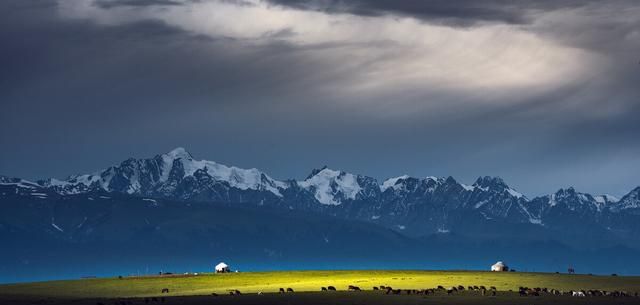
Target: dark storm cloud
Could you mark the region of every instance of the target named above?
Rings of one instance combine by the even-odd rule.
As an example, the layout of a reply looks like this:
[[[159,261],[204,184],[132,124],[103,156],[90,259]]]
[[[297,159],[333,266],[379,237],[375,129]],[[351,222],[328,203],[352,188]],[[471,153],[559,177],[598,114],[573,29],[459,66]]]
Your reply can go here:
[[[312,166],[326,165],[382,178],[401,174],[451,176],[469,184],[478,175],[500,175],[528,195],[543,193],[574,184],[584,191],[621,193],[640,184],[640,145],[636,139],[640,129],[638,42],[638,18],[619,18],[620,13],[639,8],[631,2],[551,1],[532,2],[496,1],[385,1],[325,2],[271,1],[281,6],[373,16],[388,15],[410,16],[425,21],[457,26],[482,26],[483,22],[515,25],[545,39],[606,58],[602,63],[583,63],[589,68],[570,85],[532,93],[519,87],[488,98],[465,90],[454,90],[427,83],[416,88],[402,84],[351,93],[355,76],[368,75],[374,65],[391,57],[403,59],[411,56],[393,52],[399,44],[388,40],[356,41],[335,41],[298,45],[286,40],[297,35],[296,29],[286,27],[252,38],[205,34],[149,17],[123,22],[98,22],[89,18],[61,18],[55,1],[0,0],[0,145],[3,149],[0,161],[0,174],[37,178],[91,171],[132,156],[145,157],[184,145],[198,157],[244,167],[259,167],[278,178],[305,177]],[[149,7],[175,8],[188,2],[115,0],[93,2],[99,9],[136,11]],[[577,10],[603,14],[597,18],[556,18],[550,23],[535,22],[538,13]],[[392,50],[351,66],[356,51],[382,50]],[[224,2],[247,6],[252,4],[236,1]],[[385,82],[404,75],[391,74]],[[406,115],[391,115],[400,110]]]
[[[450,1],[446,0],[406,0],[402,1],[390,0],[315,0],[311,1],[299,0],[268,0],[274,4],[303,9],[317,10],[332,13],[347,13],[366,16],[399,15],[410,16],[424,21],[441,23],[458,26],[470,26],[477,23],[490,22],[513,24],[523,24],[528,23],[532,20],[528,14],[534,11],[547,11],[586,6],[597,1],[561,0],[526,1],[500,0],[491,0],[487,1],[469,0]]]
[[[126,6],[137,7],[158,6],[177,5],[181,5],[184,3],[179,1],[169,0],[95,0],[93,3],[99,7],[107,9],[110,8]]]

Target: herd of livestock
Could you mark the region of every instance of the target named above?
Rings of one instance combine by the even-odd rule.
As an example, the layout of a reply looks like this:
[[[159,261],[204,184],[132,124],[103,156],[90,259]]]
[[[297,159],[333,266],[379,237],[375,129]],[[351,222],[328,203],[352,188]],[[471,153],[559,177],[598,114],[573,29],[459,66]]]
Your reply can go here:
[[[467,291],[467,293],[476,293],[482,296],[497,296],[498,290],[495,286],[488,287],[482,286],[463,286],[461,285],[448,288],[441,286],[435,288],[421,289],[395,289],[389,286],[380,285],[372,287],[372,291],[384,294],[393,295],[422,295],[427,296],[432,295],[451,296]],[[518,292],[519,296],[524,297],[538,297],[547,295],[552,296],[587,297],[613,297],[617,298],[624,297],[639,297],[638,292],[631,293],[623,291],[585,290],[573,290],[565,291],[538,287],[534,288],[524,287],[519,287]],[[143,299],[145,304],[164,303],[165,297],[148,297]],[[345,291],[357,292],[365,290],[357,286],[353,285],[349,285]],[[335,286],[320,287],[320,291],[324,292],[339,291]],[[283,294],[294,293],[294,289],[290,288],[279,288],[279,293]],[[130,300],[121,300],[113,305],[133,305],[134,303]],[[238,289],[233,289],[228,291],[229,295],[236,296],[243,295]],[[160,294],[169,294],[169,288],[163,288]],[[211,295],[216,297],[220,294],[212,293]],[[106,305],[98,302],[97,305]],[[504,291],[514,293],[512,290]],[[262,291],[257,293],[262,296]]]

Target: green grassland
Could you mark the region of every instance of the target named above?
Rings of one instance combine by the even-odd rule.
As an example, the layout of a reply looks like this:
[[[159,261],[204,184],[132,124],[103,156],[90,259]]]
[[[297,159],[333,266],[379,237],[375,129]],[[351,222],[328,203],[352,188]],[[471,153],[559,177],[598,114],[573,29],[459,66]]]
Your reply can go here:
[[[201,274],[197,276],[155,276],[117,279],[117,278],[88,279],[0,285],[0,296],[31,296],[61,298],[105,298],[157,296],[164,287],[170,290],[169,296],[208,295],[212,293],[227,294],[229,290],[238,289],[244,293],[277,292],[279,288],[293,288],[296,292],[317,291],[324,286],[334,286],[339,290],[346,290],[349,285],[356,285],[365,290],[371,290],[373,286],[385,285],[403,289],[416,289],[433,288],[439,285],[446,287],[461,285],[466,286],[474,285],[495,286],[499,291],[518,290],[519,286],[553,288],[561,290],[570,290],[591,289],[627,291],[632,293],[640,292],[640,277],[576,275],[542,273],[457,271],[421,271],[404,270],[400,271],[298,271],[256,272],[217,274]]]

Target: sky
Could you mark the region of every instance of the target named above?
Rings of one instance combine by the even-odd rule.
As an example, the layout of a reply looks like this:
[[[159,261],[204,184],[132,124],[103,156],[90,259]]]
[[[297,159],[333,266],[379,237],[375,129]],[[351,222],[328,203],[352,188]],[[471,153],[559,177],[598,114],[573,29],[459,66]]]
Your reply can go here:
[[[302,178],[321,165],[382,179],[407,174],[414,176],[451,176],[468,185],[481,175],[500,176],[514,188],[531,197],[573,186],[581,192],[622,196],[640,183],[640,1],[591,1],[561,0],[521,1],[323,0],[1,0],[0,5],[0,175],[36,179],[91,172],[133,157],[151,157],[181,145],[198,158],[249,168],[257,167],[277,179]]]

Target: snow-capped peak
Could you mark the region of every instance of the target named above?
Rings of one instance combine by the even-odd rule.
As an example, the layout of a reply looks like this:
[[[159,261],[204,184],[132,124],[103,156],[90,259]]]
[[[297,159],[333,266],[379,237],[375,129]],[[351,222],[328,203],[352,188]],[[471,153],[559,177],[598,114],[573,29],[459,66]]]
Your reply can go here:
[[[211,161],[193,159],[192,155],[183,148],[179,147],[168,152],[151,159],[129,159],[116,166],[109,167],[108,169],[91,174],[72,176],[64,180],[50,179],[41,183],[43,186],[52,187],[60,193],[71,194],[86,192],[97,188],[107,191],[125,192],[131,194],[144,194],[168,184],[174,185],[187,177],[193,176],[197,171],[202,170],[217,182],[226,182],[232,187],[244,190],[250,189],[271,192],[277,196],[281,196],[280,190],[289,187],[286,183],[273,179],[255,168],[249,169],[230,167]],[[176,164],[180,166],[179,170],[173,171]]]
[[[618,211],[623,210],[640,208],[640,187],[637,187],[619,200],[612,208]]]
[[[340,171],[332,170],[324,167],[322,170],[315,172],[315,175],[308,177],[306,180],[297,182],[299,186],[313,192],[316,199],[319,203],[330,205],[339,205],[342,203],[342,199],[356,199],[357,195],[362,189],[358,182],[358,177],[352,174]]]
[[[178,147],[163,155],[169,158],[173,159],[173,160],[182,158],[185,159],[190,159],[194,158],[192,156],[185,148],[181,147]]]
[[[397,190],[401,187],[401,185],[400,181],[408,179],[410,177],[407,175],[403,175],[397,177],[386,179],[380,187],[380,190],[383,192],[390,188],[394,188],[392,189]]]

